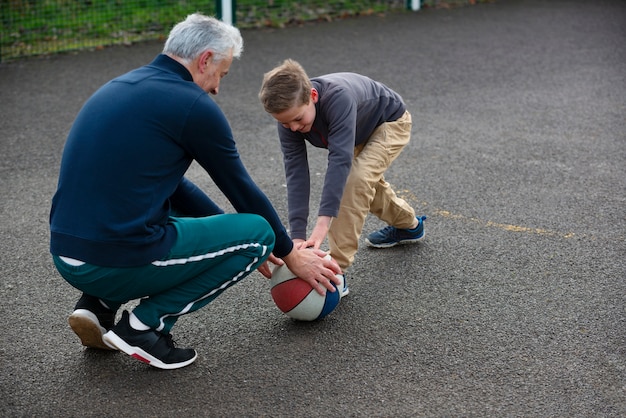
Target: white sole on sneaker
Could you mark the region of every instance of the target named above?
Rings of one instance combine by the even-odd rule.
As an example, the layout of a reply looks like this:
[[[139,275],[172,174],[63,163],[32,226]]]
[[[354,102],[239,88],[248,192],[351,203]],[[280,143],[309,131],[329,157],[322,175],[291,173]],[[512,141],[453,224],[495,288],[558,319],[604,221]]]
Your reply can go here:
[[[151,366],[163,369],[170,370],[184,367],[194,362],[198,356],[194,349],[194,357],[186,361],[178,363],[167,364],[148,353],[139,347],[133,346],[130,345],[112,331],[108,331],[102,338],[105,343],[115,347],[119,350],[138,360],[148,364]]]
[[[90,311],[85,309],[77,309],[69,316],[68,321],[69,324],[72,329],[80,339],[82,344],[87,347],[108,350],[116,350],[116,348],[110,346],[104,342],[103,337],[107,330],[101,326],[96,315]]]

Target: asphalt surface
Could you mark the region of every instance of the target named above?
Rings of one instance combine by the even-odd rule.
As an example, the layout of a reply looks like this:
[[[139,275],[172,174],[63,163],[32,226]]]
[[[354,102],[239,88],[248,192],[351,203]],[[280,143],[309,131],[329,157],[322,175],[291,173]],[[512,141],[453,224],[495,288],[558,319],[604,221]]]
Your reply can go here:
[[[58,276],[48,254],[48,214],[65,137],[80,106],[104,81],[151,60],[162,46],[152,43],[21,61],[0,65],[0,107],[2,220],[0,306],[0,415],[8,417],[212,416],[323,417],[501,416],[610,417],[626,416],[626,1],[583,1],[502,0],[477,6],[375,16],[275,30],[245,30],[245,53],[232,67],[217,98],[231,122],[244,162],[283,215],[285,211],[285,191],[274,125],[256,100],[262,74],[287,57],[300,60],[311,76],[332,71],[357,71],[385,82],[403,95],[414,118],[413,139],[386,177],[427,219],[424,243],[385,250],[362,248],[350,273],[351,293],[329,317],[318,323],[295,323],[280,313],[271,301],[268,282],[256,272],[203,310],[182,318],[173,330],[179,345],[197,348],[199,358],[191,367],[173,371],[159,371],[123,355],[84,349],[66,323],[79,293]],[[205,174],[195,165],[188,174],[228,208]],[[325,155],[319,152],[311,158],[317,186],[322,183]],[[365,226],[367,234],[383,225],[371,216]]]

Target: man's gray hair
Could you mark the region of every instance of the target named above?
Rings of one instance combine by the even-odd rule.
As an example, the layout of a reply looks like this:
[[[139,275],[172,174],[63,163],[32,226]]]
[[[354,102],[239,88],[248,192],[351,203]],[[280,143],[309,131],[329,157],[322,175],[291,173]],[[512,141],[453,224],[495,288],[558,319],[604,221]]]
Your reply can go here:
[[[243,40],[239,30],[235,27],[219,20],[213,17],[206,16],[199,13],[195,13],[190,15],[183,21],[175,25],[169,34],[164,46],[163,53],[173,55],[182,59],[188,62],[192,61],[205,51],[210,50],[214,52],[216,61],[220,61],[225,58],[229,57],[231,49],[234,58],[239,58],[243,49]]]

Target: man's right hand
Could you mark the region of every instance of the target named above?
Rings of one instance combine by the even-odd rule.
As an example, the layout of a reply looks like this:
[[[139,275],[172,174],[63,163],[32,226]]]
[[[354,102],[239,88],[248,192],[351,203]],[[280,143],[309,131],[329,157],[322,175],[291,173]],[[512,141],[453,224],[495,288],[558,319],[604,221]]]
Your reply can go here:
[[[298,248],[295,244],[293,250],[286,256],[282,258],[291,272],[308,283],[321,295],[324,296],[327,290],[333,292],[336,290],[332,283],[337,285],[341,285],[341,281],[335,274],[342,274],[341,269],[334,259],[326,258],[327,253],[321,250],[317,249]]]

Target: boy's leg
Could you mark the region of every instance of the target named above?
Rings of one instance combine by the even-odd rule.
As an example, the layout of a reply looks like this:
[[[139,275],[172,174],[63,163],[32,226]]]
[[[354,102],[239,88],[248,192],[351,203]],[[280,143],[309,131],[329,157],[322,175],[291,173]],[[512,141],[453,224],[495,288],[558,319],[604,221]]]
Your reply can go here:
[[[405,200],[398,197],[388,182],[386,182],[382,174],[375,186],[375,194],[369,208],[370,212],[389,225],[402,229],[411,228],[415,218],[415,211]],[[410,140],[412,121],[410,113],[407,111],[401,118],[395,121],[383,124],[384,128],[384,132],[372,139],[381,143],[389,151],[391,160],[385,170],[400,153]]]
[[[329,230],[329,244],[332,256],[344,270],[353,263],[365,219],[369,212],[373,213],[384,221],[391,220],[401,227],[407,222],[409,228],[415,217],[413,209],[403,200],[397,197],[384,178],[384,173],[409,141],[411,128],[411,115],[407,112],[397,121],[385,123],[377,128],[367,142],[362,146],[355,148],[355,155],[350,173],[344,191],[338,216],[333,221]]]

